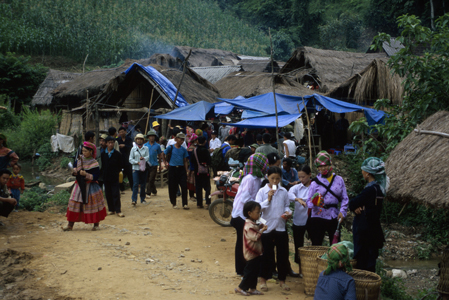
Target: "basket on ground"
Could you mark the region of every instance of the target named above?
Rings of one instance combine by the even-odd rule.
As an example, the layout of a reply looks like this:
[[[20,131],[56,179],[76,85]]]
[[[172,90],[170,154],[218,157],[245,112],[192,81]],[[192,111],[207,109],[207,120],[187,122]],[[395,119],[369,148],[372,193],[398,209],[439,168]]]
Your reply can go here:
[[[381,278],[378,274],[363,270],[355,269],[347,274],[354,278],[356,287],[356,300],[375,300],[379,299],[380,294],[381,290],[380,291],[381,283]]]
[[[305,286],[305,294],[310,295],[314,295],[315,290],[319,275],[318,270],[318,264],[317,257],[322,255],[328,251],[329,247],[323,246],[310,246],[306,247],[302,247],[298,248],[299,253],[301,260],[301,272],[302,270]]]

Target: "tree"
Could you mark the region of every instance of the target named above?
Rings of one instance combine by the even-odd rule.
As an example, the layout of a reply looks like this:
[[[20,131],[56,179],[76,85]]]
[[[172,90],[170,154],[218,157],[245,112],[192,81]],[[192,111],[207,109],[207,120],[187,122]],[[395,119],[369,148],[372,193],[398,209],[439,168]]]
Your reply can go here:
[[[34,65],[29,64],[30,57],[18,56],[8,52],[6,55],[0,53],[0,95],[3,94],[13,103],[17,103],[13,111],[19,111],[22,104],[29,104],[33,96],[46,76],[47,69],[40,64]]]

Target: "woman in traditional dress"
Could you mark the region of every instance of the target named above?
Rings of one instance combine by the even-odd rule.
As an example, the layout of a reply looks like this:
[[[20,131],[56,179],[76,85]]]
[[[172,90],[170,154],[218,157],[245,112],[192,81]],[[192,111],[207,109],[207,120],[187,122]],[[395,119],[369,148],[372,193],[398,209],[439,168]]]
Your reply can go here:
[[[315,163],[319,173],[317,177],[312,180],[309,189],[307,204],[311,211],[308,227],[308,232],[313,245],[321,246],[326,232],[329,238],[329,244],[330,246],[340,218],[341,222],[346,217],[348,204],[349,200],[343,178],[333,173],[332,163],[330,155],[325,151],[320,151],[317,156]]]
[[[75,222],[83,222],[87,224],[94,224],[92,231],[99,230],[99,222],[105,219],[107,213],[105,207],[103,193],[97,181],[100,174],[99,163],[95,160],[96,154],[96,146],[89,142],[84,142],[82,150],[82,154],[75,163],[74,169],[72,174],[76,177],[75,185],[72,192],[69,202],[66,217],[67,215],[68,225],[62,229],[65,231],[72,231]]]
[[[354,256],[357,260],[357,268],[360,269],[375,272],[376,261],[379,251],[383,246],[385,240],[380,221],[380,217],[384,198],[388,187],[388,178],[385,172],[385,166],[383,161],[378,158],[370,157],[364,161],[361,168],[363,177],[368,183],[359,195],[349,201],[349,209],[355,212],[356,215],[353,221],[353,230]]]
[[[194,165],[192,161],[192,160],[194,156],[194,150],[195,148],[196,150],[198,141],[197,142],[198,136],[194,133],[192,133],[188,142],[188,147],[187,152],[188,150],[189,164],[189,170],[187,178],[187,187],[189,191],[189,194],[190,200],[196,200],[195,195],[196,191],[195,176]]]

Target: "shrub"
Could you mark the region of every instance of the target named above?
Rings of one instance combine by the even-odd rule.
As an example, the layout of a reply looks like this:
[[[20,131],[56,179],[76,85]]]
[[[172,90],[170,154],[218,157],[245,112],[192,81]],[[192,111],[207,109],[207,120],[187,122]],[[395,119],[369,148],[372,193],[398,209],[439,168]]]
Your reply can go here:
[[[20,206],[27,210],[32,211],[41,211],[41,208],[44,203],[48,200],[49,196],[48,196],[46,191],[38,187],[34,187],[29,190],[26,190],[20,200]]]

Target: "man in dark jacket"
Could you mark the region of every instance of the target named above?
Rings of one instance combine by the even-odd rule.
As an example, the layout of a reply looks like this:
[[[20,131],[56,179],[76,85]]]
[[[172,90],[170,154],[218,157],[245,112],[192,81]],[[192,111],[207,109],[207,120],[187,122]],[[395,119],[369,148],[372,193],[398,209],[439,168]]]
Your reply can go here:
[[[206,207],[207,210],[211,202],[210,195],[211,188],[210,181],[210,177],[209,168],[211,164],[211,157],[206,145],[207,140],[203,135],[198,138],[198,147],[193,151],[196,151],[196,155],[194,154],[192,161],[195,173],[196,194],[197,198],[197,208],[203,208],[203,203],[202,190],[205,189]],[[198,161],[200,165],[207,167],[208,173],[199,173]]]
[[[131,188],[131,190],[133,186],[133,182],[132,167],[129,161],[129,158],[130,152],[133,147],[133,141],[130,136],[127,135],[127,131],[124,127],[120,127],[118,131],[119,135],[117,138],[117,141],[119,145],[119,149],[122,156],[122,164],[121,164],[123,171],[124,169],[123,175],[127,177]],[[120,186],[121,191],[125,190],[123,182]]]
[[[125,216],[121,213],[121,205],[119,183],[119,174],[121,170],[122,160],[122,155],[118,151],[114,149],[114,145],[116,140],[110,136],[106,138],[107,149],[101,154],[102,166],[101,171],[101,175],[103,178],[106,199],[108,205],[109,215],[117,214],[120,218]]]

